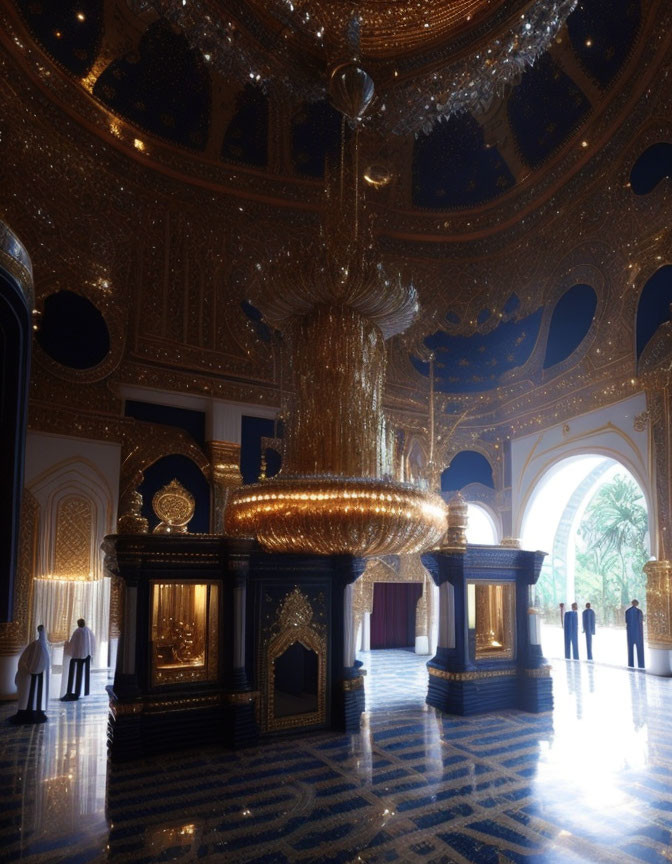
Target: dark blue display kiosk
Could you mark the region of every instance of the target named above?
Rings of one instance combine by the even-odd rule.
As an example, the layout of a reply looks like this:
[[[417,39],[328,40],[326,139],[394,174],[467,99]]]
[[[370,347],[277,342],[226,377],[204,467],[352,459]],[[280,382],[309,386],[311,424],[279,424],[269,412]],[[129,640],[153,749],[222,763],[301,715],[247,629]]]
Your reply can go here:
[[[516,708],[535,713],[552,710],[553,702],[550,669],[543,656],[540,643],[538,614],[530,605],[530,587],[537,582],[545,553],[525,551],[513,548],[469,545],[464,552],[431,552],[421,557],[440,591],[440,616],[437,654],[428,663],[429,677],[427,703],[447,713],[467,715],[508,708]]]

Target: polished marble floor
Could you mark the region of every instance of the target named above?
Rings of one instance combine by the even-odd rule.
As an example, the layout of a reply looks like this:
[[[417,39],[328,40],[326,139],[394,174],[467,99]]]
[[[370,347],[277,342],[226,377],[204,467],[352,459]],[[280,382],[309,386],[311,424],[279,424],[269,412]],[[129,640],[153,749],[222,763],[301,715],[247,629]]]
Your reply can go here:
[[[427,658],[402,651],[364,654],[369,705],[361,735],[321,734],[274,742],[239,752],[196,750],[108,769],[106,758],[106,704],[102,696],[71,704],[51,703],[48,725],[33,727],[0,726],[0,861],[15,862],[189,862],[203,859],[238,864],[303,864],[395,862],[513,864],[592,864],[599,862],[667,864],[672,860],[672,681],[616,668],[564,660],[554,662],[555,711],[539,716],[510,711],[468,719],[440,715],[423,705]],[[4,704],[0,716],[4,720],[15,708]]]

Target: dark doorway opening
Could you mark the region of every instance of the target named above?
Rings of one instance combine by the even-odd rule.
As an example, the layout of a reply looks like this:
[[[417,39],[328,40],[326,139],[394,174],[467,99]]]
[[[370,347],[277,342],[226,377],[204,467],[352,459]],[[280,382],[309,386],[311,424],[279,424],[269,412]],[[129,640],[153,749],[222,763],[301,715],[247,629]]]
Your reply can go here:
[[[415,646],[416,613],[416,605],[422,593],[422,583],[374,583],[373,609],[370,621],[371,649],[402,648]]]
[[[299,642],[293,642],[282,655],[276,658],[274,681],[275,688],[274,701],[274,713],[276,718],[314,712],[318,710],[318,656],[314,651],[307,649]]]

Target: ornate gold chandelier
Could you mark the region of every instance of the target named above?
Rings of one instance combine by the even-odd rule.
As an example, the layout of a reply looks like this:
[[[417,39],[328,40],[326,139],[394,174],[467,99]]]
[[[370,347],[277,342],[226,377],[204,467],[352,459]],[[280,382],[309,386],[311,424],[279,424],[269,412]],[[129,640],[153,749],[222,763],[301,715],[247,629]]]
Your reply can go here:
[[[280,258],[265,281],[265,295],[259,304],[268,322],[282,330],[289,346],[294,383],[294,405],[287,418],[283,469],[277,477],[238,489],[230,499],[225,518],[226,532],[255,536],[268,551],[367,556],[419,552],[436,544],[446,530],[445,506],[440,496],[391,479],[393,455],[388,439],[382,403],[386,371],[385,339],[406,329],[418,311],[415,289],[387,276],[359,227],[356,154],[353,168],[354,194],[349,202],[333,188],[330,194],[328,216],[316,250],[301,250]],[[360,67],[346,64],[332,73],[331,100],[353,124],[365,110],[373,94],[373,81]],[[344,157],[342,152],[340,190],[344,189]]]

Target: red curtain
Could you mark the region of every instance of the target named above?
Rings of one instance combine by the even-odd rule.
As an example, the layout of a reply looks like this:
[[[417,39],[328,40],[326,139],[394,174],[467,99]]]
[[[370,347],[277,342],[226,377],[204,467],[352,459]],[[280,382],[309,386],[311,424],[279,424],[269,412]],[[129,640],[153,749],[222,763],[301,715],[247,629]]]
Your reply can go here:
[[[374,583],[374,592],[373,609],[371,617],[371,649],[397,648],[415,646],[415,621],[416,605],[422,593],[422,583]]]

